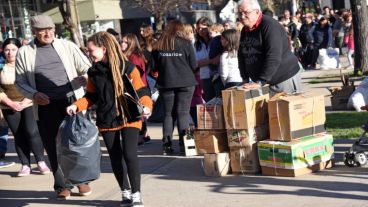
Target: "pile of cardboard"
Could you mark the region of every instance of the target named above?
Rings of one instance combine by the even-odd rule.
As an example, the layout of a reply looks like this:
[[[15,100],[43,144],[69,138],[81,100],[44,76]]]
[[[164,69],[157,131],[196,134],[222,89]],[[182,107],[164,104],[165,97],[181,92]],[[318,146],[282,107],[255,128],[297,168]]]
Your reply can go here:
[[[230,168],[233,173],[252,174],[261,172],[266,175],[295,176],[332,166],[333,153],[333,139],[331,135],[325,133],[325,110],[324,97],[318,94],[308,93],[290,95],[279,94],[269,99],[268,85],[259,88],[245,89],[238,87],[222,90],[222,99],[215,99],[208,103],[197,106],[198,127],[194,134],[195,147],[198,154],[204,155],[204,170],[207,176],[222,176],[227,174]]]
[[[350,81],[348,76],[346,75],[341,74],[342,87],[335,87],[329,88],[329,90],[331,93],[331,106],[333,110],[347,110],[347,105],[349,98],[355,90],[355,88],[354,81]]]
[[[332,166],[333,152],[333,139],[331,135],[325,133],[324,125],[326,120],[324,99],[323,95],[307,93],[293,95],[279,94],[271,98],[269,102],[269,117],[270,139],[259,142],[258,144],[260,164],[262,169],[262,174],[266,175],[295,176],[326,168]]]

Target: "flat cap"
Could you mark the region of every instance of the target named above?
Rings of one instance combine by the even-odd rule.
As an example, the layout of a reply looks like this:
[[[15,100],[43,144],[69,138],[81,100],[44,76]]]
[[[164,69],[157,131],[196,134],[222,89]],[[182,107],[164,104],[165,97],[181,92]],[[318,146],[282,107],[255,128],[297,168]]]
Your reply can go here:
[[[50,16],[44,15],[39,15],[31,17],[30,21],[31,23],[31,27],[34,28],[40,29],[47,28],[54,28],[55,26],[54,22],[53,21]]]

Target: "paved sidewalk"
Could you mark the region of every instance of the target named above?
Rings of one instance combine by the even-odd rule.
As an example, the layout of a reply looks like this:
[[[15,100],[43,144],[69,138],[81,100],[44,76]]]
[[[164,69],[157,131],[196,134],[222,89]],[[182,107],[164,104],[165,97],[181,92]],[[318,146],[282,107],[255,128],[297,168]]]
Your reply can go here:
[[[203,157],[161,156],[161,124],[149,124],[149,133],[152,138],[152,143],[139,147],[140,161],[142,176],[142,190],[145,207],[189,207],[242,207],[246,206],[257,207],[305,207],[315,206],[334,207],[361,207],[368,206],[368,168],[346,168],[341,161],[343,154],[350,146],[353,140],[335,140],[335,152],[336,167],[318,173],[310,174],[294,178],[290,178],[256,175],[230,175],[218,178],[204,176],[201,163]],[[0,207],[9,207],[30,206],[34,207],[91,206],[118,206],[121,199],[121,194],[112,172],[106,149],[102,147],[103,155],[101,165],[102,173],[99,179],[91,183],[93,193],[87,197],[72,196],[70,200],[64,201],[55,200],[55,194],[52,190],[52,175],[41,175],[36,172],[29,176],[20,178],[15,177],[20,167],[14,148],[14,140],[10,138],[10,152],[7,156],[7,160],[18,162],[13,167],[0,169]],[[321,76],[325,73],[332,73],[332,71],[322,71],[314,70],[303,73],[304,78]],[[319,86],[314,85],[304,85],[307,89],[329,93],[325,86]],[[178,146],[176,140],[174,147]]]

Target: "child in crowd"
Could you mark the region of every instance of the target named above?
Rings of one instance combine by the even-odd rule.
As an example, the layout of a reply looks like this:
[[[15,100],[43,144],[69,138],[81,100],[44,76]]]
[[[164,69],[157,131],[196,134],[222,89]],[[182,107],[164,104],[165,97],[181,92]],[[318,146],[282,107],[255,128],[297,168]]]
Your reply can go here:
[[[211,39],[209,43],[209,53],[208,55],[211,60],[211,64],[209,64],[209,65],[211,72],[211,76],[213,85],[215,92],[216,97],[222,96],[221,95],[221,91],[222,91],[224,87],[219,77],[218,68],[219,64],[220,56],[223,52],[223,49],[221,43],[221,34],[224,30],[224,28],[222,24],[216,23],[212,25],[211,25],[209,29],[209,32]]]
[[[220,61],[219,74],[223,83],[225,88],[228,88],[234,86],[240,85],[243,81],[241,77],[239,68],[238,67],[238,62],[237,53],[239,46],[239,34],[236,29],[230,29],[224,31],[221,36],[221,43],[224,50],[220,58]]]

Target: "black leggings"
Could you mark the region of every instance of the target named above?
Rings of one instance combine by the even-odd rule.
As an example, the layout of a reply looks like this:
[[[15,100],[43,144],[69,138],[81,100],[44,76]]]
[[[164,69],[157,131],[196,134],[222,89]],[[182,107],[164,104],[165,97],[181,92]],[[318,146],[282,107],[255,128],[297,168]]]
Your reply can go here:
[[[182,144],[182,139],[186,131],[189,127],[190,110],[190,106],[194,91],[195,87],[190,85],[190,87],[186,87],[166,89],[160,89],[160,96],[162,96],[164,102],[165,116],[163,126],[163,140],[164,144],[171,145],[172,141],[172,137],[175,118],[178,122],[179,144]]]
[[[113,172],[117,180],[121,190],[129,189],[129,184],[127,180],[128,176],[129,180],[132,192],[133,193],[140,191],[140,184],[141,180],[140,175],[139,164],[137,152],[138,137],[139,133],[139,129],[137,128],[128,127],[123,129],[119,131],[112,131],[100,132],[103,138],[110,157]]]
[[[34,155],[37,162],[44,161],[44,148],[42,142],[33,112],[33,107],[29,107],[19,112],[14,111],[10,109],[4,109],[2,110],[4,117],[8,124],[14,136],[15,142],[15,148],[18,156],[22,165],[26,165],[30,166],[30,154],[32,151]]]

